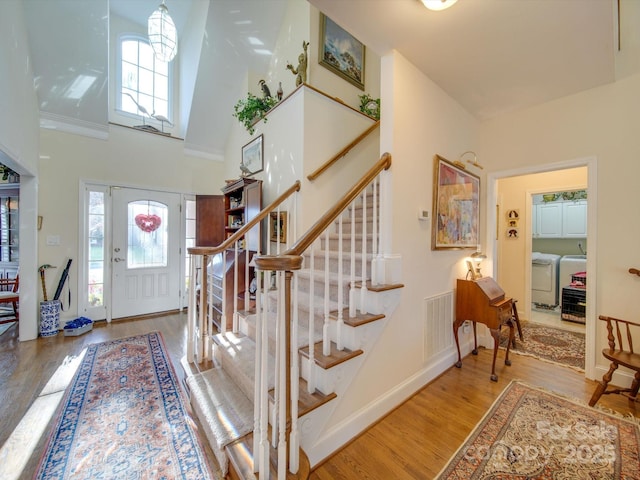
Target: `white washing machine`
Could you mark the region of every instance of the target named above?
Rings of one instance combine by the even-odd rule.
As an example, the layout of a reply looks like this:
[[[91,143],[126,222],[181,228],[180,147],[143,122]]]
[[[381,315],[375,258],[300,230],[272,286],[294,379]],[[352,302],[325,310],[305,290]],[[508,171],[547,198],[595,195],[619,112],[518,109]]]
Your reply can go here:
[[[555,254],[550,254],[538,252],[532,252],[532,280],[531,284],[532,292],[532,302],[541,306],[556,307],[559,303],[559,298],[558,279],[560,256]]]

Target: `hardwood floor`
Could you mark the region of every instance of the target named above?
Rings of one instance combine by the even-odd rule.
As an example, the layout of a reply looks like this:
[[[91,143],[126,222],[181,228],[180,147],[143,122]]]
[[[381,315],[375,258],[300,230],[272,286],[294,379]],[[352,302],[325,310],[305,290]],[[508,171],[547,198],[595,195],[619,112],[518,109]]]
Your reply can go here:
[[[17,326],[12,327],[0,337],[0,448],[5,444],[30,408],[39,396],[58,368],[78,356],[87,345],[113,339],[156,331],[162,333],[174,369],[181,383],[185,375],[180,361],[185,354],[186,338],[186,313],[177,313],[164,316],[151,318],[113,321],[110,325],[105,322],[96,322],[92,331],[77,337],[66,337],[61,333],[54,337],[40,338],[32,341],[22,342],[18,341]],[[40,438],[33,439],[33,449],[22,472],[11,472],[12,477],[0,476],[4,479],[13,478],[28,479],[33,478],[52,425],[49,418],[41,418],[46,425],[37,425],[43,432]],[[215,469],[216,465],[212,452],[207,448],[206,453]],[[32,421],[28,426],[34,432]],[[10,449],[9,456],[17,453]],[[37,411],[35,416],[43,417]]]
[[[516,379],[554,391],[565,396],[586,402],[590,399],[595,387],[595,382],[585,379],[582,373],[567,367],[558,366],[530,357],[515,354],[511,355],[512,366],[508,367],[498,360],[495,370],[500,379],[494,383],[489,380],[492,356],[491,352],[481,348],[477,357],[470,355],[464,358],[462,369],[452,368],[448,370],[341,450],[316,467],[311,474],[310,480],[351,479],[386,480],[424,480],[434,478],[466,438],[510,381]],[[632,404],[625,398],[619,395],[606,395],[597,404],[624,413],[630,413],[640,417],[640,407],[638,403]]]
[[[464,357],[462,369],[451,368],[338,452],[317,466],[311,473],[311,480],[360,479],[380,480],[431,479],[437,474],[510,381],[517,379],[587,402],[595,387],[595,383],[585,379],[582,373],[514,353],[511,368],[498,361],[496,368],[499,379],[497,383],[489,381],[491,352],[481,349],[478,356]],[[92,332],[78,337],[66,337],[62,335],[25,342],[17,341],[17,328],[13,327],[0,337],[0,447],[4,444],[60,365],[78,355],[87,344],[158,330],[162,333],[178,377],[184,376],[180,362],[185,353],[186,314],[174,314],[155,318],[97,323]],[[36,442],[25,468],[16,478],[32,478],[48,435],[50,426],[49,422]],[[606,395],[597,404],[621,412],[640,416],[639,403],[631,404],[621,395]]]

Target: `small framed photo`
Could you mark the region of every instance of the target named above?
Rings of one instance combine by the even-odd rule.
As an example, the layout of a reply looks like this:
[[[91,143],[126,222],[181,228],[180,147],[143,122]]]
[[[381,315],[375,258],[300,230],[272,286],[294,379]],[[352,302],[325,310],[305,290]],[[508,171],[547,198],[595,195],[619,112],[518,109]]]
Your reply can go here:
[[[244,175],[252,175],[263,170],[263,134],[254,139],[242,147],[242,164],[245,168],[242,169]]]
[[[365,59],[365,45],[322,13],[320,13],[320,20],[319,63],[323,66],[362,90],[364,90]]]
[[[287,237],[287,211],[281,212],[272,212],[270,215],[270,240],[273,242],[286,243]]]

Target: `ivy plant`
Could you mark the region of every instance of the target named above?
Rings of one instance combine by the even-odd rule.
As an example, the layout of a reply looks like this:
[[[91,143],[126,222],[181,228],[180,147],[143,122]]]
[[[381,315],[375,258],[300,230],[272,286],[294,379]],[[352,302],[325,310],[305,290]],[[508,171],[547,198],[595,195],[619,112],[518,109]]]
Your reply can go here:
[[[380,99],[374,99],[368,94],[359,95],[360,103],[360,111],[376,120],[380,120]]]
[[[276,105],[278,101],[275,97],[259,97],[249,92],[246,99],[240,99],[234,106],[234,111],[233,116],[237,118],[252,136],[255,130],[254,126],[261,118],[266,123],[267,119],[266,115],[268,111]]]

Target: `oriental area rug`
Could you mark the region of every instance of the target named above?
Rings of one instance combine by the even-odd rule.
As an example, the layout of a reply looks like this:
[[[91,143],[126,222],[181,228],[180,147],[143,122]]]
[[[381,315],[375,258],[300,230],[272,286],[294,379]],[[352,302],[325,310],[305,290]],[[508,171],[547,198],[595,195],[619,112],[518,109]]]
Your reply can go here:
[[[486,479],[503,480],[528,479],[598,479],[619,480],[640,478],[640,429],[637,419],[628,419],[577,403],[552,393],[513,380],[507,387],[437,477],[438,480]]]
[[[554,363],[572,367],[581,370],[585,369],[585,337],[584,333],[568,331],[530,322],[522,322],[522,327],[524,340],[521,341],[516,330],[516,345],[510,352],[531,356]],[[504,328],[501,334],[500,346],[505,348],[508,337],[508,329]]]
[[[172,365],[165,350],[163,339],[158,331],[147,334],[90,345],[72,381],[68,387],[36,475],[37,479],[114,479],[119,478],[194,479],[210,479],[215,478],[209,466]]]

